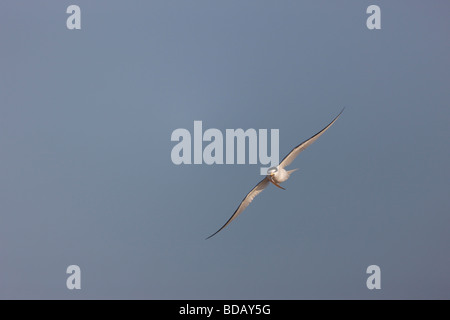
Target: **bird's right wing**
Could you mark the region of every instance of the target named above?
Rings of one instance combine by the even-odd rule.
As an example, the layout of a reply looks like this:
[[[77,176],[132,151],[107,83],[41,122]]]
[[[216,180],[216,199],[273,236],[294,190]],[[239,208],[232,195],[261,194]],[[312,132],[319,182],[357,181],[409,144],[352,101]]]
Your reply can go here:
[[[267,186],[269,183],[269,179],[267,176],[257,184],[246,196],[242,201],[239,206],[229,220],[217,231],[206,239],[210,238],[219,232],[223,229],[240,214],[244,211],[257,195],[263,191]]]

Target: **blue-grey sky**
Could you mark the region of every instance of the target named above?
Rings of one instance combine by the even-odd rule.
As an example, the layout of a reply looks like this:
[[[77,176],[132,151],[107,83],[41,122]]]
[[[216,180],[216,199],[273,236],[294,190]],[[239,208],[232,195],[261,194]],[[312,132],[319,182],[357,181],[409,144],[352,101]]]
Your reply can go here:
[[[0,298],[117,299],[381,299],[450,298],[450,146],[450,61],[448,1],[227,1],[1,1],[0,13]],[[194,120],[202,120],[204,129],[280,129],[280,159],[293,147],[325,126],[343,107],[347,107],[340,119],[290,166],[301,169],[279,189],[271,185],[231,225],[209,240],[204,240],[229,218],[245,195],[261,178],[258,165],[173,165],[171,132],[179,127],[193,131]],[[66,267],[73,264],[81,266],[81,290],[66,289]],[[381,290],[366,289],[366,268],[373,263],[381,267]],[[81,7],[81,30],[66,29],[67,7],[73,3]],[[381,7],[381,30],[368,30],[366,8],[373,3]]]

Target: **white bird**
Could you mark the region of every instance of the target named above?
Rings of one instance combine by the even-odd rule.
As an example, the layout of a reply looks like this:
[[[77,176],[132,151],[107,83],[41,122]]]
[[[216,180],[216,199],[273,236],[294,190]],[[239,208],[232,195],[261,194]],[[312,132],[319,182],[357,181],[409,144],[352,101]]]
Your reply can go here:
[[[217,231],[205,239],[211,238],[223,229],[245,210],[255,197],[265,189],[270,182],[279,188],[285,190],[280,184],[288,179],[293,171],[299,170],[297,169],[286,171],[284,168],[290,164],[299,154],[314,142],[328,129],[330,128],[343,112],[345,107],[327,126],[317,133],[291,150],[291,152],[287,155],[285,157],[278,166],[269,168],[267,172],[267,176],[256,185],[246,196],[241,202],[237,209],[225,224]]]

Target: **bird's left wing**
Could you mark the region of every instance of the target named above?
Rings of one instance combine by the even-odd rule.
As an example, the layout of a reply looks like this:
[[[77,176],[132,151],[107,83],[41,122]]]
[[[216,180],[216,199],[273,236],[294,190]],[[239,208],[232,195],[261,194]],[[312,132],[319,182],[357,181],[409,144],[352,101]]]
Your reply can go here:
[[[246,196],[242,201],[239,206],[229,220],[217,231],[206,239],[210,238],[219,232],[223,229],[240,214],[242,213],[258,194],[262,192],[267,186],[269,183],[269,179],[267,176],[257,184]]]
[[[318,139],[324,132],[330,128],[339,117],[341,115],[345,108],[327,125],[327,126],[310,138],[300,144],[293,149],[291,151],[280,163],[280,167],[283,168],[287,166],[298,156],[300,152],[304,150],[310,145]]]

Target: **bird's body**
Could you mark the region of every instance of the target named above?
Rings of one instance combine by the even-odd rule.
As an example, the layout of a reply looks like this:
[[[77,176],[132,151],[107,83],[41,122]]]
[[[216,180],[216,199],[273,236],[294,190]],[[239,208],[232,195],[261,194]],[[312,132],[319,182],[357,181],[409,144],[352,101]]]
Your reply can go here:
[[[285,182],[290,176],[290,174],[299,169],[288,170],[290,171],[285,170],[284,168],[279,165],[279,166],[271,168],[269,168],[268,173],[268,177],[270,181],[271,182],[276,186],[282,189],[285,189],[279,185],[281,184],[279,183]]]
[[[283,168],[280,168],[280,166],[276,166],[277,170],[272,177],[273,182],[274,182],[279,184],[289,179],[290,173]]]
[[[281,162],[278,166],[269,168],[266,177],[257,184],[246,196],[241,202],[239,206],[229,220],[216,232],[207,238],[208,239],[215,235],[228,225],[232,221],[253,201],[253,199],[267,187],[270,182],[279,188],[284,190],[284,188],[280,186],[280,183],[284,182],[289,179],[291,173],[299,169],[285,170],[285,167],[292,163],[293,160],[297,157],[300,152],[304,150],[322,135],[339,117],[342,113],[344,109],[342,110],[327,126],[310,138],[306,140],[291,150],[291,151]]]

